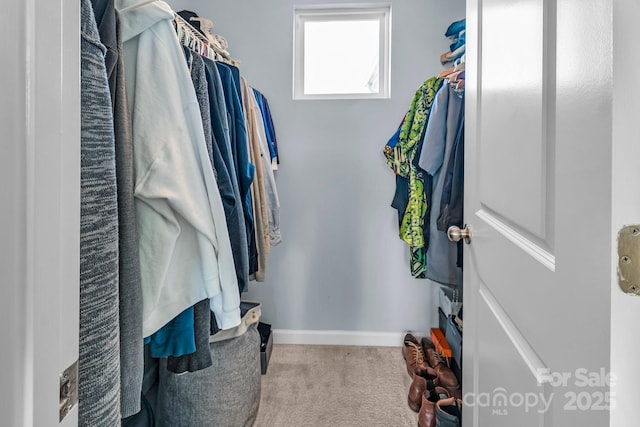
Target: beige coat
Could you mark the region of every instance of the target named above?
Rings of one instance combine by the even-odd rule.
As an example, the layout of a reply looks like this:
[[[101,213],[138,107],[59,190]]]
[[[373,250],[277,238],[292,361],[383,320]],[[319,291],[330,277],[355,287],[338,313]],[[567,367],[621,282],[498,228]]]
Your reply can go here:
[[[261,160],[260,143],[260,138],[257,127],[254,105],[255,101],[252,90],[247,83],[245,78],[241,76],[242,97],[242,101],[249,146],[249,160],[255,167],[255,172],[254,179],[250,188],[252,198],[258,259],[258,269],[254,277],[249,278],[258,281],[264,281],[265,277],[266,257],[270,250],[270,245],[268,227],[268,212],[265,187],[263,165]]]

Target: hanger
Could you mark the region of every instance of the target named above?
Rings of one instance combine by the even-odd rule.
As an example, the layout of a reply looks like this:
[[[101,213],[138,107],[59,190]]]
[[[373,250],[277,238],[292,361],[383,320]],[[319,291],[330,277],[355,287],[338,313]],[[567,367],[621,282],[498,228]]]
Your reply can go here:
[[[220,46],[218,40],[214,43],[195,29],[190,23],[175,13],[174,22],[179,41],[185,46],[201,55],[214,60],[224,62],[236,66],[238,65],[238,61],[232,59],[227,51]]]
[[[451,67],[449,68],[444,70],[438,74],[438,78],[443,79],[447,78],[447,76],[448,76],[455,72],[455,67]]]
[[[447,77],[447,81],[448,79],[450,83],[453,83],[464,79],[464,75],[465,71],[463,70],[452,73],[448,76]]]
[[[445,79],[447,79],[451,81],[455,81],[460,75],[464,73],[465,69],[465,63],[463,62],[453,67],[447,69],[441,72],[438,76],[438,78]]]

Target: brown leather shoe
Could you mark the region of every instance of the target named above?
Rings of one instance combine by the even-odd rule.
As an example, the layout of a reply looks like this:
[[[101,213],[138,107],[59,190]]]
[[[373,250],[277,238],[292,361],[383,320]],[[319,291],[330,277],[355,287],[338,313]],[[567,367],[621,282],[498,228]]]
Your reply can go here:
[[[426,352],[426,351],[428,348],[435,349],[435,345],[433,343],[429,338],[423,337],[421,340],[421,345],[423,349],[423,352],[427,353]]]
[[[426,359],[430,366],[435,368],[438,364],[443,363],[447,364],[445,357],[438,353],[432,341],[428,338],[421,338],[421,346]]]
[[[427,338],[422,338],[421,343],[421,347],[428,363],[435,371],[438,378],[436,384],[449,389],[456,389],[460,388],[458,379],[448,365],[445,357],[436,351],[432,342]]]
[[[433,375],[435,372],[431,368],[425,359],[425,355],[419,341],[411,334],[407,333],[404,339],[404,345],[402,349],[403,357],[405,361],[408,374],[413,378],[416,372],[417,374],[425,376],[429,374]]]
[[[437,400],[448,398],[449,396],[447,389],[440,387],[436,387],[433,389],[425,391],[422,396],[422,400],[418,418],[418,427],[435,427],[436,423],[435,407]]]

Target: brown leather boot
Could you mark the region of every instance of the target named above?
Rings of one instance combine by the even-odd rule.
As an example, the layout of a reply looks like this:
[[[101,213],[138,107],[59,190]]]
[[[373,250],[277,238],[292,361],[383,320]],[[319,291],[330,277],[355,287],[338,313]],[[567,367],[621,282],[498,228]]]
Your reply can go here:
[[[402,349],[403,357],[405,361],[408,374],[413,378],[415,373],[425,376],[429,374],[433,375],[435,372],[431,368],[425,359],[425,355],[419,341],[411,334],[407,333],[404,339],[404,345]]]
[[[427,392],[435,387],[434,382],[435,376],[424,377],[417,374],[413,376],[413,380],[409,388],[408,397],[408,404],[411,409],[415,412],[419,412],[422,402],[422,397],[425,392]]]
[[[415,412],[420,411],[422,400],[422,396],[427,388],[427,380],[419,375],[414,375],[413,380],[409,388],[408,395],[408,404],[409,408]]]
[[[436,402],[435,407],[436,422],[439,427],[461,427],[462,405],[461,400],[451,397],[449,398],[441,399]]]
[[[435,406],[437,401],[450,397],[446,388],[438,387],[433,388],[435,389],[427,390],[423,393],[422,398],[421,406],[418,418],[418,427],[435,427],[436,423]]]
[[[459,389],[460,387],[459,381],[447,363],[446,358],[436,351],[432,341],[426,338],[422,338],[421,345],[423,352],[428,363],[435,371],[438,378],[436,384],[451,390]]]

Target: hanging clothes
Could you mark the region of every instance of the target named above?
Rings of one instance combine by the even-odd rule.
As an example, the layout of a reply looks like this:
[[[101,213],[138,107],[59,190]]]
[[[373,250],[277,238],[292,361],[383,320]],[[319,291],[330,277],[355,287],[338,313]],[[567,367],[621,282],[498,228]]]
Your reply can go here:
[[[209,300],[205,299],[192,306],[193,330],[193,336],[195,348],[193,352],[185,354],[179,356],[169,355],[167,359],[167,369],[172,372],[176,373],[193,372],[208,368],[212,365],[211,355],[209,349],[209,342],[211,315]]]
[[[207,151],[195,91],[172,25],[174,13],[164,1],[116,0],[116,7],[121,16],[127,84],[132,115],[134,143],[136,212],[139,234],[143,299],[143,336],[150,336],[186,309],[205,299],[209,299],[218,324],[223,330],[240,324],[239,292],[224,210]]]
[[[127,99],[122,42],[119,19],[114,7],[114,0],[91,0],[101,40],[106,49],[105,62],[113,110],[115,141],[119,241],[119,278],[120,356],[120,384],[121,416],[125,418],[138,413],[141,407],[141,392],[144,367],[144,355],[142,337],[142,291],[140,279],[140,267],[138,247],[138,234],[135,216],[134,197],[133,146],[131,122]]]
[[[408,179],[400,175],[396,174],[396,189],[391,206],[398,211],[398,225],[400,228],[409,200],[409,192]],[[385,152],[388,156],[388,158],[393,156],[393,150],[399,141],[400,133],[404,122],[404,118],[402,122],[396,131],[389,140],[385,146]]]
[[[410,246],[410,265],[412,275],[417,278],[427,278],[443,284],[454,286],[461,285],[462,250],[459,244],[456,257],[446,234],[449,226],[462,222],[464,150],[463,109],[465,62],[466,20],[462,19],[449,25],[444,35],[451,39],[450,50],[441,55],[442,64],[453,62],[452,67],[427,80],[415,94],[409,110],[398,129],[383,148],[388,165],[396,175],[396,190],[391,205],[398,211],[399,237]]]
[[[440,213],[438,219],[438,230],[445,232],[452,226],[463,228],[463,222],[464,214],[463,210],[464,194],[464,117],[461,121],[450,159],[446,172],[446,176],[442,195]],[[457,259],[456,264],[458,268],[462,268],[463,264],[463,240],[457,243]]]
[[[195,353],[194,314],[192,305],[176,316],[149,337],[145,338],[145,344],[149,345],[151,356],[157,358],[172,356],[180,356]]]
[[[241,77],[242,98],[243,108],[248,139],[250,161],[255,167],[255,175],[253,184],[251,186],[251,193],[253,205],[256,244],[258,256],[258,267],[253,277],[256,281],[265,281],[266,257],[270,251],[270,243],[268,227],[268,218],[267,201],[264,176],[263,171],[264,164],[261,160],[260,143],[255,125],[255,113],[251,102],[252,98],[252,94],[245,80]]]
[[[231,141],[232,153],[235,164],[235,169],[237,174],[240,196],[243,202],[243,208],[249,253],[249,278],[254,278],[258,268],[258,257],[253,208],[253,196],[250,190],[255,176],[255,165],[250,162],[249,155],[249,145],[244,111],[239,83],[239,72],[236,67],[216,62],[216,66],[219,72],[223,88],[227,110]]]
[[[249,273],[249,242],[248,244],[243,200],[241,195],[235,163],[233,157],[233,152],[231,138],[231,132],[223,87],[218,68],[214,62],[207,58],[202,58],[204,73],[207,84],[208,96],[210,105],[209,110],[212,126],[213,139],[217,157],[216,169],[223,170],[224,180],[229,179],[229,183],[223,183],[229,193],[225,198],[224,205],[234,258],[236,273],[238,280],[239,291],[244,292],[248,291]]]
[[[81,0],[81,103],[80,250],[80,299],[78,381],[79,412],[78,419],[79,426],[120,426],[120,369],[118,251],[118,220],[115,141],[110,94],[105,63],[106,50],[100,39],[90,0]]]
[[[424,133],[425,126],[428,120],[432,103],[436,93],[442,85],[442,80],[434,77],[427,80],[418,90],[415,95],[409,111],[400,131],[399,140],[394,150],[401,153],[399,157],[403,162],[389,162],[390,166],[397,167],[396,173],[409,179],[409,201],[405,215],[404,215],[400,232],[400,237],[408,244],[414,247],[424,247],[424,238],[422,225],[426,208],[423,187],[423,183],[416,174],[416,170],[412,160],[416,154],[419,143]]]
[[[441,204],[446,175],[445,170],[453,153],[453,147],[459,132],[464,110],[464,101],[449,84],[444,84],[438,92],[434,101],[425,133],[423,146],[419,155],[418,166],[432,177],[433,194],[429,223],[430,234],[426,260],[428,266],[425,277],[442,284],[456,286],[462,283],[462,271],[457,266],[457,245],[449,240],[445,232],[438,230],[437,224],[441,209]]]
[[[162,359],[167,372],[178,374],[211,368],[210,334],[222,329],[233,330],[240,324],[240,293],[248,287],[250,271],[257,280],[264,280],[265,262],[258,266],[258,243],[265,258],[271,246],[280,243],[279,201],[272,169],[278,163],[275,131],[266,98],[241,79],[238,68],[216,63],[181,47],[172,25],[175,15],[166,2],[143,0],[82,0],[82,116],[81,324],[79,369],[80,425],[101,426],[129,425],[153,417],[144,394],[150,391],[144,359]],[[251,192],[258,192],[260,234],[256,237]],[[206,55],[211,45],[199,38],[191,40],[190,47]],[[253,182],[255,171],[249,157],[250,150],[259,169],[260,189]],[[150,344],[144,349],[142,338]]]
[[[402,219],[400,230],[400,238],[411,246],[411,270],[414,277],[424,277],[427,268],[425,252],[426,241],[424,236],[425,230],[425,218],[427,211],[427,202],[424,188],[424,178],[419,172],[413,163],[415,157],[427,123],[434,98],[437,92],[443,84],[443,80],[433,77],[424,82],[416,92],[408,112],[400,129],[398,140],[393,147],[384,148],[388,164],[397,175],[403,177],[406,181],[400,180],[397,189],[401,191],[407,185],[408,191],[407,204]],[[397,194],[393,201],[399,200]]]
[[[260,160],[263,164],[263,171],[264,177],[268,224],[268,237],[270,246],[276,246],[282,242],[282,238],[280,228],[280,203],[275,178],[267,135],[261,110],[255,99],[250,99],[253,110],[253,120],[255,120],[255,128],[260,148]],[[253,92],[256,90],[250,87],[249,91]]]
[[[448,64],[453,62],[453,67],[443,71],[439,75],[439,77],[447,79],[459,95],[462,95],[464,91],[464,66],[466,58],[465,47],[466,49],[466,19],[453,22],[447,29],[444,35],[452,41],[450,47],[450,51],[443,53],[440,59],[443,65]]]
[[[280,162],[277,145],[275,130],[271,113],[267,98],[259,91],[254,88],[253,90],[255,95],[258,106],[260,109],[262,117],[271,159],[272,167],[273,170],[277,170]]]
[[[210,329],[210,311],[208,301],[204,300],[188,308],[151,336],[149,341],[151,356],[156,358],[169,357],[167,368],[177,372],[196,371],[211,366],[211,359],[208,344]],[[186,63],[189,70],[198,101],[207,151],[224,205],[229,195],[227,190],[230,186],[228,175],[225,170],[216,170],[215,163],[216,152],[213,147],[212,138],[211,121],[209,110],[208,86],[204,73],[204,65],[199,55],[193,53],[187,48],[183,46]],[[231,203],[236,203],[232,192],[231,192]]]
[[[117,71],[117,64],[120,51],[118,48],[118,37],[116,25],[116,14],[114,6],[114,0],[91,0],[92,7],[98,29],[100,40],[105,49],[105,70],[106,70],[112,104],[115,97],[116,90],[116,86],[111,84],[113,82],[112,78]]]
[[[445,174],[444,183],[441,200],[440,211],[437,222],[437,226],[438,230],[446,232],[450,226],[454,226],[463,227],[463,207],[464,185],[464,116],[460,121],[460,123]]]

